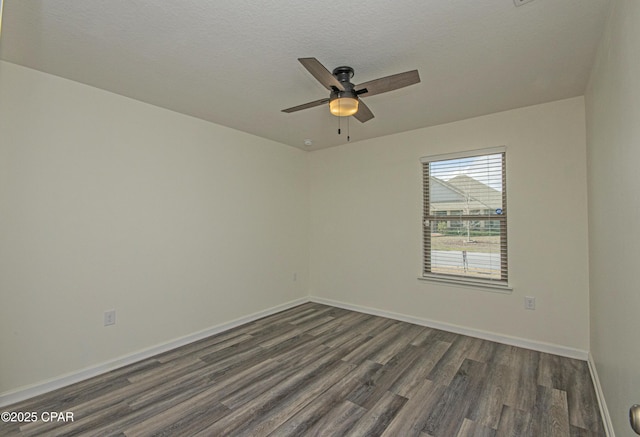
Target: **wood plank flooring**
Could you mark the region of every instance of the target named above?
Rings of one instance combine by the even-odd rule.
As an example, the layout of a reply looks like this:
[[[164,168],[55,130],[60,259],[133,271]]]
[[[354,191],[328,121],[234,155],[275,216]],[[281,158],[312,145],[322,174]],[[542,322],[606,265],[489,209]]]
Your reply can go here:
[[[496,436],[571,437],[606,436],[586,362],[570,359],[310,302],[91,379],[1,409],[5,411],[35,412],[40,419],[43,412],[73,412],[73,421],[64,422],[0,423],[0,435],[5,436],[281,436],[409,436],[432,437]]]

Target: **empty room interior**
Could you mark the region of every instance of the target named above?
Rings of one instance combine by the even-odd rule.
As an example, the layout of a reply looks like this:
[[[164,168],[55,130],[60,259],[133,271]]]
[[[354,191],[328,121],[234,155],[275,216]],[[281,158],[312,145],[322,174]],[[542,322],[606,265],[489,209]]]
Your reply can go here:
[[[640,346],[637,335],[640,330],[640,178],[640,2],[635,0],[335,1],[211,2],[2,0],[0,36],[0,402],[2,435],[234,435],[631,436],[640,426]]]

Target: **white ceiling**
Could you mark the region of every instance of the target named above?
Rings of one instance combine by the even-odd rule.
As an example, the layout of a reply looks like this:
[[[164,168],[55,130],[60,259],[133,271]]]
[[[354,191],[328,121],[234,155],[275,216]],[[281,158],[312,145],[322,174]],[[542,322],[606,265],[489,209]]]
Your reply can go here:
[[[328,92],[296,60],[300,57],[315,57],[330,70],[344,64],[355,68],[354,84],[418,68],[421,84],[364,99],[376,117],[363,125],[350,116],[348,124],[351,142],[583,94],[611,0],[535,0],[516,8],[512,0],[396,0],[325,1],[273,0],[264,3],[247,0],[5,0],[0,55],[2,59],[307,150],[345,144],[346,119],[342,119],[343,135],[337,135],[338,119],[322,106],[287,115],[280,110],[328,96]],[[313,146],[305,147],[304,139],[312,139]]]

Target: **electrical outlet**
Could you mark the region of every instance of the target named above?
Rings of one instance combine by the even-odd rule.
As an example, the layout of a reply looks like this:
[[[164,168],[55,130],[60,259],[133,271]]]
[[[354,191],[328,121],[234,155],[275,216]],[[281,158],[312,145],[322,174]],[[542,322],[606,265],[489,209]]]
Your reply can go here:
[[[116,321],[116,311],[114,310],[104,311],[104,326],[106,326],[115,325]]]
[[[524,301],[524,308],[528,310],[535,310],[535,305],[536,305],[535,301],[535,297],[529,296],[525,296]]]

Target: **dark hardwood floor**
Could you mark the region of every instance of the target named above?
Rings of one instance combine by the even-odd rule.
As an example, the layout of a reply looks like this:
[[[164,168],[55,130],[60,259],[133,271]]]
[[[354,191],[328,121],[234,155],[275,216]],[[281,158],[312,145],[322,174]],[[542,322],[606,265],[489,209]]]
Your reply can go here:
[[[308,303],[91,379],[1,409],[5,411],[35,412],[39,417],[44,411],[73,412],[73,421],[64,422],[0,423],[0,436],[124,435],[129,436],[315,436],[415,436],[428,437],[487,436],[580,437],[605,435],[587,363],[580,361],[318,304]]]

